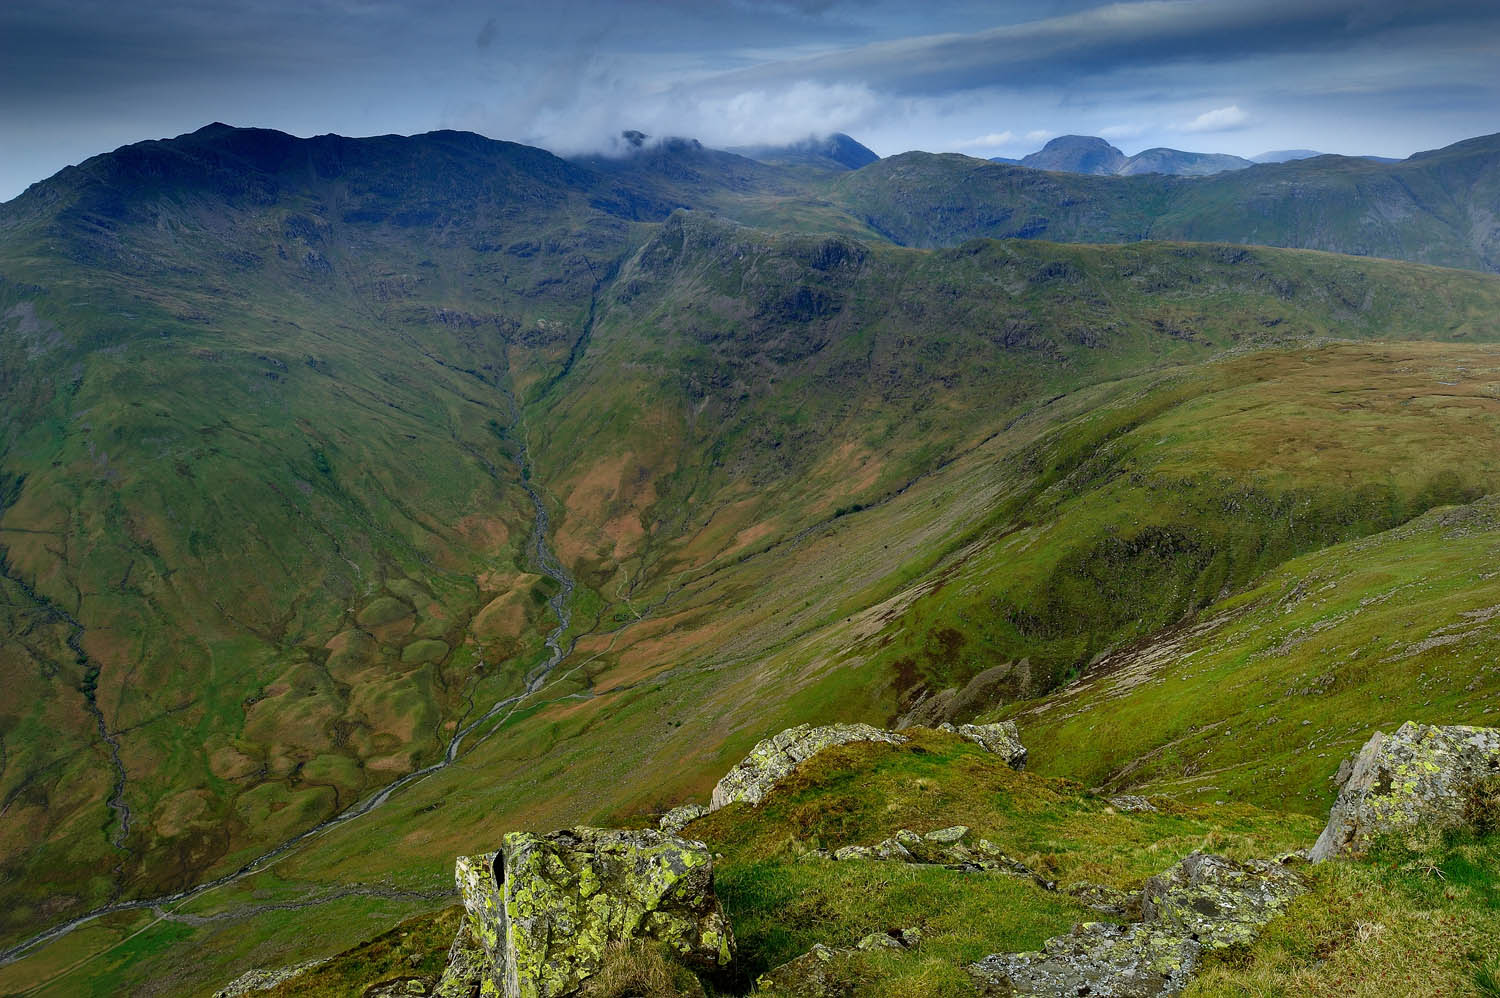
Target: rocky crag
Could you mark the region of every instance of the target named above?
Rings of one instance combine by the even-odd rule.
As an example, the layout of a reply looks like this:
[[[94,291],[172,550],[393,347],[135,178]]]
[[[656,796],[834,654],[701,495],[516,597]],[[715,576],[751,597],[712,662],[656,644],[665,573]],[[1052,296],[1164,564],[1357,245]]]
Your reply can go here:
[[[1197,850],[1132,891],[1079,880],[1061,885],[959,824],[922,832],[904,828],[878,843],[805,850],[800,861],[814,863],[888,863],[1026,880],[1045,891],[1066,895],[1101,914],[1031,951],[994,953],[964,968],[980,996],[1089,995],[1098,998],[1159,998],[1184,991],[1212,953],[1248,945],[1309,886],[1299,867],[1309,861],[1357,855],[1381,835],[1472,822],[1478,797],[1491,798],[1500,767],[1500,729],[1406,724],[1393,735],[1376,734],[1340,771],[1341,792],[1316,847],[1272,860],[1239,861]],[[622,947],[646,944],[676,963],[737,992],[749,979],[725,973],[735,959],[735,939],[715,889],[714,858],[707,844],[679,835],[689,824],[732,803],[749,808],[742,817],[752,823],[768,794],[826,747],[866,741],[897,746],[932,736],[891,732],[865,725],[802,726],[761,741],[714,790],[714,804],[682,804],[660,819],[663,830],[576,828],[540,835],[516,831],[505,835],[497,852],[458,858],[455,874],[465,913],[433,994],[441,998],[566,998],[590,993],[590,983]],[[852,946],[819,945],[755,977],[754,992],[764,998],[844,998],[854,995],[848,974],[871,951],[905,952],[922,944],[921,925],[868,933]],[[1014,724],[943,726],[1019,769],[1026,757]],[[280,973],[251,972],[223,994],[253,994],[285,983],[304,967]],[[1152,813],[1158,808],[1144,797],[1123,794],[1106,802],[1114,812]]]
[[[1390,736],[1377,731],[1355,757],[1345,761],[1335,779],[1341,789],[1327,826],[1310,852],[1314,861],[1327,860],[1344,853],[1359,854],[1374,837],[1425,824],[1439,826],[1462,822],[1466,803],[1474,798],[1476,790],[1500,774],[1500,729],[1461,726],[1435,726],[1407,722]]]
[[[455,946],[460,955],[440,986],[440,995],[496,994],[511,998],[559,998],[576,993],[581,984],[600,970],[611,943],[642,939],[663,945],[682,963],[697,970],[712,971],[726,966],[733,958],[733,938],[714,891],[712,858],[705,845],[652,830],[622,830],[579,827],[542,836],[521,832],[506,834],[499,853],[459,858],[455,874],[467,917]]]

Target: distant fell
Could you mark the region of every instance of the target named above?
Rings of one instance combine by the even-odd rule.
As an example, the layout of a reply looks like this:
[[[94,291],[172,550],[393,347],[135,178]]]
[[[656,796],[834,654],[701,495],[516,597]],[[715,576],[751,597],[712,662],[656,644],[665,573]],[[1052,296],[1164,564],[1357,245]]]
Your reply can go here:
[[[1320,156],[1325,153],[1309,149],[1287,149],[1268,151],[1250,158],[1255,163],[1280,163]]]
[[[1022,158],[1019,164],[1032,168],[1075,173],[1099,175],[1114,175],[1119,173],[1129,160],[1124,153],[1100,137],[1067,135],[1050,140],[1040,151]]]
[[[1020,168],[954,154],[903,153],[834,180],[834,198],[845,210],[888,239],[909,246],[955,246],[972,237],[1025,238],[1086,242],[1163,239],[1269,245],[1390,258],[1494,272],[1500,268],[1500,137],[1479,137],[1395,163],[1380,163],[1364,157],[1323,156],[1279,164],[1264,164],[1196,179],[1160,175],[1098,176]]]
[[[1242,169],[1254,165],[1251,161],[1227,154],[1189,152],[1160,147],[1146,150],[1129,158],[1118,172],[1121,176],[1156,173],[1183,176],[1205,176]]]
[[[809,165],[846,170],[856,170],[879,160],[879,155],[845,133],[833,133],[822,137],[814,136],[789,144],[730,147],[726,151],[770,165],[798,166]]]
[[[996,157],[990,162],[1013,163],[1037,169],[1101,176],[1124,176],[1156,173],[1183,176],[1203,176],[1250,167],[1254,162],[1234,155],[1185,151],[1161,147],[1148,149],[1129,157],[1101,137],[1068,135],[1052,139],[1039,151],[1017,160]]]

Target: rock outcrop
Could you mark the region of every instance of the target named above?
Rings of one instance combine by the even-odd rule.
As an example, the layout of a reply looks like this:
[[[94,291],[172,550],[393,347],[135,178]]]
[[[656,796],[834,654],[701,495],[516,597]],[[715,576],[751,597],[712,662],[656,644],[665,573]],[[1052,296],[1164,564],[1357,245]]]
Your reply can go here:
[[[861,860],[901,862],[909,864],[939,866],[961,872],[983,872],[1002,873],[1026,878],[1049,890],[1055,889],[1055,883],[1040,876],[1020,862],[1008,856],[986,838],[971,839],[967,826],[952,826],[923,834],[907,829],[900,830],[893,836],[873,846],[850,845],[827,853],[811,854],[842,862]]]
[[[1304,889],[1301,878],[1282,865],[1268,862],[1235,863],[1219,857],[1195,852],[1161,875],[1148,880],[1140,899],[1143,921],[1131,924],[1084,922],[1067,935],[1050,938],[1039,952],[993,955],[968,967],[984,996],[1041,996],[1088,995],[1092,998],[1155,998],[1180,992],[1195,973],[1204,952],[1246,942]]]
[[[560,998],[576,993],[582,983],[599,970],[609,945],[642,938],[666,946],[685,965],[703,970],[722,968],[732,960],[733,938],[714,891],[712,858],[705,845],[653,830],[615,830],[580,827],[541,835],[519,832],[505,835],[501,851],[493,856],[461,857],[455,873],[465,906],[470,949],[455,945],[465,960],[475,945],[486,954],[481,995],[497,994],[510,998]]]
[[[956,734],[979,745],[988,751],[1001,756],[1010,767],[1018,771],[1024,770],[1027,758],[1027,750],[1021,742],[1015,721],[1003,721],[989,724],[965,724],[956,726],[946,723],[939,725],[939,730]]]
[[[668,834],[677,835],[690,823],[710,813],[709,809],[702,805],[690,803],[674,807],[661,817],[659,821],[659,828]]]
[[[1500,772],[1500,729],[1463,726],[1435,726],[1408,722],[1390,736],[1377,732],[1345,767],[1340,791],[1327,825],[1309,854],[1315,863],[1344,853],[1357,854],[1365,849],[1373,836],[1423,825],[1449,825],[1461,822],[1464,803],[1480,782]]]
[[[489,955],[476,939],[471,929],[471,918],[466,917],[450,947],[444,971],[433,992],[434,998],[499,998],[498,975],[490,971],[491,965]]]
[[[1159,811],[1146,797],[1132,794],[1126,794],[1108,798],[1107,802],[1118,811],[1125,813],[1154,813]]]
[[[791,728],[758,743],[747,756],[733,767],[714,788],[709,809],[713,811],[735,802],[759,804],[770,791],[794,771],[802,763],[825,748],[857,742],[880,742],[892,745],[906,743],[907,737],[862,723],[815,726],[804,724]]]
[[[832,948],[819,943],[806,953],[761,975],[756,982],[756,994],[762,998],[844,998],[849,992],[849,985],[835,972],[840,959],[862,951],[877,949],[907,950],[919,946],[922,936],[920,928],[911,927],[889,932],[879,932],[866,935],[853,947]]]
[[[214,998],[245,998],[260,992],[268,991],[322,964],[325,960],[315,960],[309,962],[281,968],[270,969],[258,968],[246,972],[224,987],[214,993]]]

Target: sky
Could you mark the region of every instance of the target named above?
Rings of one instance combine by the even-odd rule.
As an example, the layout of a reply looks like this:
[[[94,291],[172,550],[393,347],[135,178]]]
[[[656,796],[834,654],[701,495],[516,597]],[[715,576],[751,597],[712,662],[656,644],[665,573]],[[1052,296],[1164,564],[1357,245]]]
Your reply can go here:
[[[918,149],[1016,158],[1060,134],[1101,134],[1129,154],[1154,146],[1245,155],[1290,148],[1400,157],[1500,128],[1500,0],[1141,0],[1104,4],[1082,0],[922,0],[551,0],[523,3],[470,0],[3,0],[0,4],[0,201],[70,164],[130,142],[185,133],[212,121],[276,128],[300,135],[414,133],[454,127],[571,154],[612,149],[623,129],[697,138],[712,146],[777,143],[845,131],[883,155]]]

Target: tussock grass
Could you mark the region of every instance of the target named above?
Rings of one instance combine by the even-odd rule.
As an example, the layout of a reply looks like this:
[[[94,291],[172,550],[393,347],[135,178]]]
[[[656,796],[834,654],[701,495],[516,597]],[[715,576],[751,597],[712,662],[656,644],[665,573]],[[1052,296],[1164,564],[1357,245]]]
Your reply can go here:
[[[1363,861],[1326,863],[1304,870],[1313,889],[1271,925],[1258,941],[1245,950],[1211,962],[1199,980],[1185,992],[1191,998],[1244,998],[1294,994],[1313,998],[1399,996],[1487,996],[1495,993],[1497,964],[1493,941],[1500,926],[1500,837],[1451,833],[1386,842]]]

